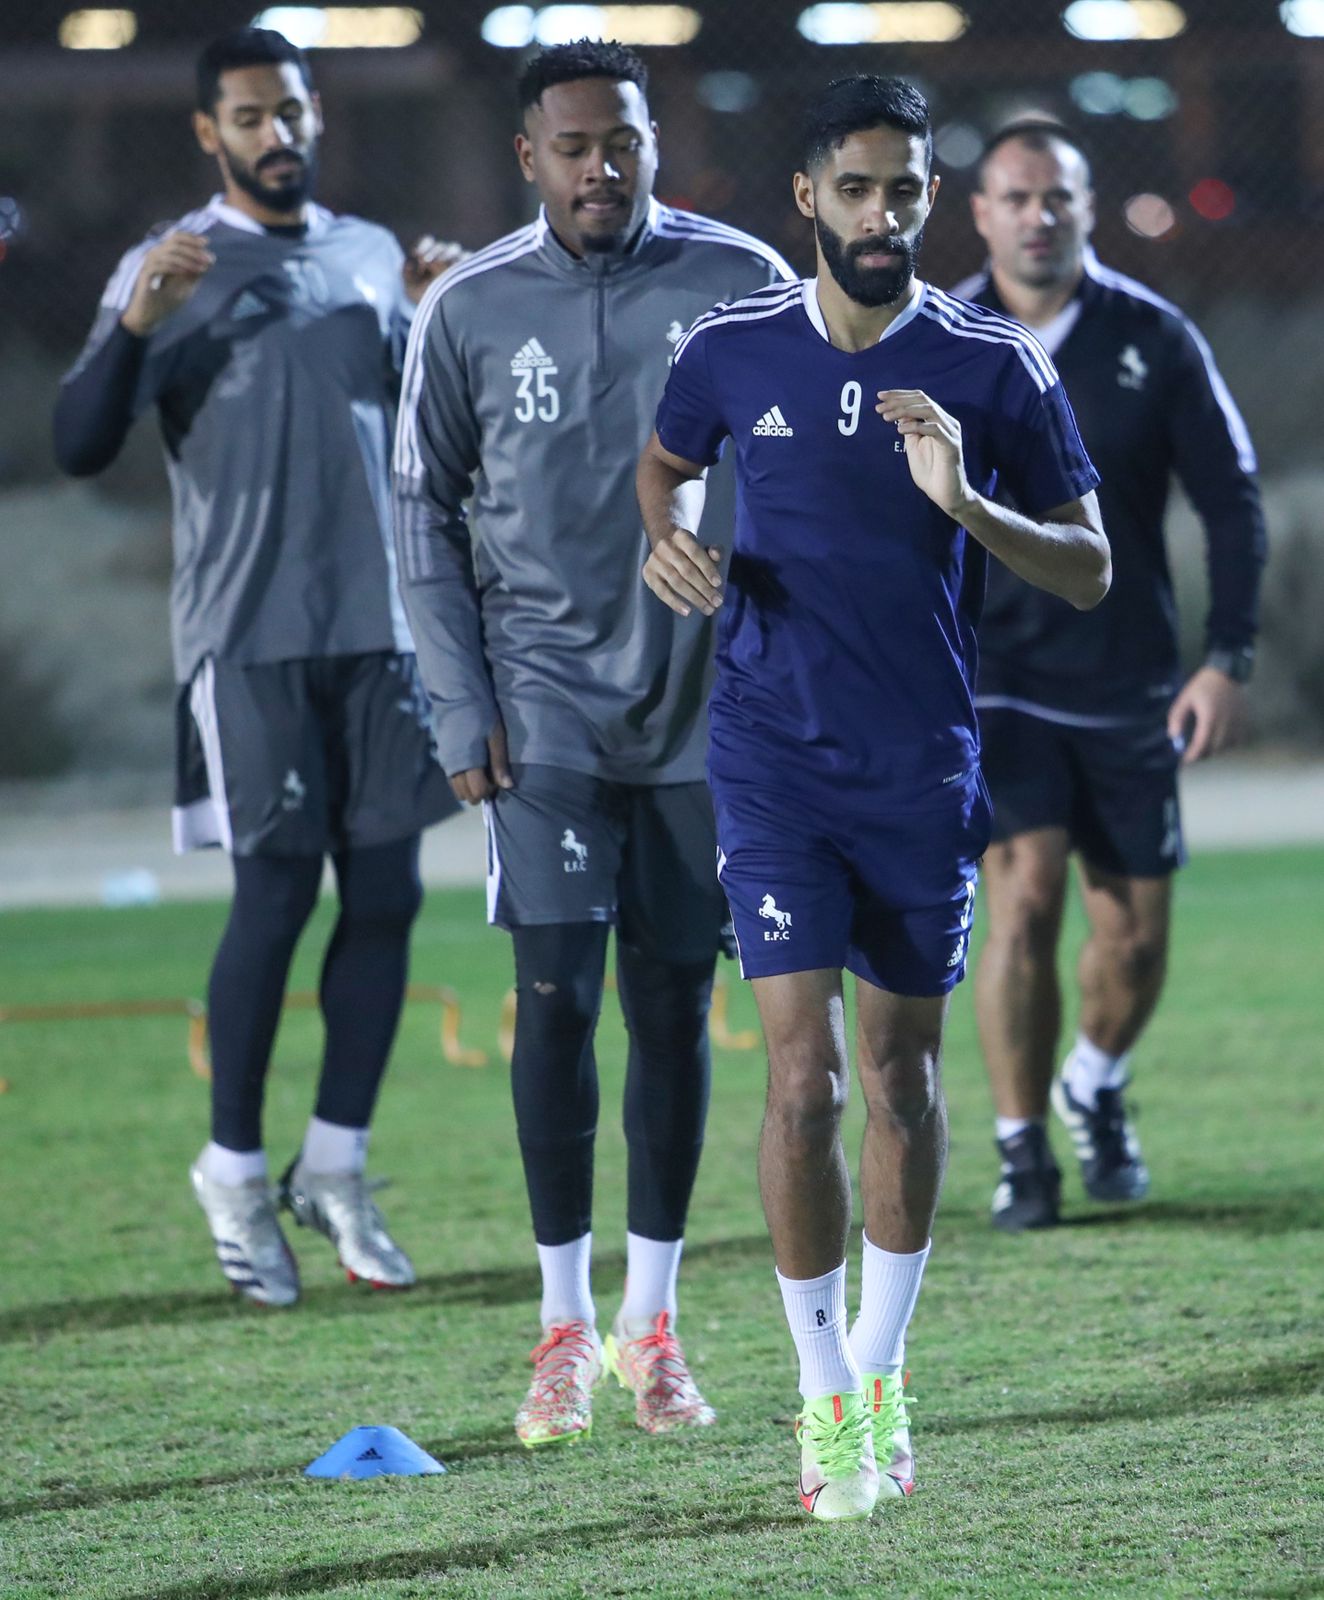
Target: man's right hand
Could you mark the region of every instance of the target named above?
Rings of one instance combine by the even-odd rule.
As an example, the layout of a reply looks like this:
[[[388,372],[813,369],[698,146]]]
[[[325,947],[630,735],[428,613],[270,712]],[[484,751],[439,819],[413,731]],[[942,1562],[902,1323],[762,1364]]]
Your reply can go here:
[[[143,260],[129,304],[121,318],[122,325],[132,334],[143,338],[191,298],[202,278],[216,261],[204,236],[192,233],[176,232],[167,235],[149,250]]]
[[[650,590],[679,615],[688,616],[695,605],[706,616],[712,616],[722,603],[722,580],[719,566],[720,552],[715,548],[704,549],[688,530],[674,526],[671,533],[654,544],[643,570],[643,578]]]
[[[514,789],[514,781],[510,771],[504,725],[499,719],[487,739],[488,751],[487,767],[466,769],[451,776],[450,781],[453,792],[461,802],[476,805],[491,798],[500,789]]]

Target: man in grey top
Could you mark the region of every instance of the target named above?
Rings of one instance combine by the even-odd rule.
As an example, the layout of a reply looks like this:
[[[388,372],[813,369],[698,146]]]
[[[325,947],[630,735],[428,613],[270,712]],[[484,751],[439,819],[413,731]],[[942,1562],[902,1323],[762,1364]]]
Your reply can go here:
[[[71,474],[90,475],[111,463],[140,412],[157,407],[174,501],[171,635],[180,693],[176,848],[221,844],[233,854],[235,897],[211,974],[212,1138],[191,1171],[227,1280],[250,1301],[286,1305],[298,1297],[298,1274],[271,1201],[260,1127],[264,1081],[294,947],[317,898],[325,854],[334,859],[341,909],[321,973],[326,1049],[315,1113],[281,1193],[297,1220],[329,1236],[351,1278],[405,1288],[414,1272],[369,1197],[362,1177],[368,1125],[404,998],[410,925],[419,906],[418,835],[456,807],[433,753],[406,623],[398,602],[389,521],[388,457],[397,381],[414,300],[456,254],[427,240],[409,261],[385,229],[311,204],[321,112],[302,54],[278,33],[244,29],[213,42],[199,58],[196,138],[221,167],[225,193],[129,251],[111,279],[86,348],[62,388],[55,419],[56,455]]]
[[[433,709],[439,754],[458,797],[487,807],[490,919],[513,932],[518,997],[512,1070],[516,1117],[543,1277],[542,1338],[515,1429],[527,1446],[579,1439],[591,1428],[590,1391],[606,1360],[636,1397],[636,1421],[650,1433],[708,1424],[714,1416],[688,1374],[674,1331],[676,1279],[686,1214],[701,1148],[708,1089],[707,1011],[725,907],[716,881],[714,820],[703,779],[703,710],[710,682],[711,622],[652,607],[638,577],[645,545],[633,488],[634,461],[648,436],[675,342],[711,306],[791,275],[776,253],[733,228],[661,206],[651,196],[658,155],[642,62],[619,44],[583,41],[541,52],[520,78],[523,130],[515,141],[522,170],[545,202],[538,220],[458,266],[424,298],[409,344],[395,454],[397,536],[403,593]],[[593,1037],[602,995],[608,928],[618,926],[618,984],[630,1040],[625,1099],[629,1176],[626,1297],[603,1352],[589,1286],[592,1171],[598,1099]]]

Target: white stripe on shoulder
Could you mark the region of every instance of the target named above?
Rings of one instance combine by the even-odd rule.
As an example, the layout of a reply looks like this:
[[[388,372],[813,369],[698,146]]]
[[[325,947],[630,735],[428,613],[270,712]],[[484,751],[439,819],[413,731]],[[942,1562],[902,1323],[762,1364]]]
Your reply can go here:
[[[440,296],[464,281],[512,261],[537,249],[542,239],[536,222],[506,236],[483,248],[445,273],[431,285],[419,307],[416,323],[426,307],[430,308]]]
[[[1059,380],[1050,355],[1034,333],[1023,324],[1004,313],[956,297],[948,292],[937,290],[933,292],[941,302],[945,303],[958,318],[974,326],[984,326],[1000,331],[1003,335],[1024,345],[1031,356],[1039,363],[1050,387]]]
[[[101,301],[103,307],[122,311],[129,304],[144,257],[167,234],[175,232],[206,232],[218,221],[213,201],[173,221],[158,225],[138,244],[130,248],[121,259],[108,282]]]
[[[1239,465],[1243,472],[1251,474],[1258,470],[1258,461],[1248,427],[1217,366],[1212,350],[1200,329],[1180,308],[1137,280],[1105,267],[1092,255],[1087,262],[1088,275],[1104,286],[1156,307],[1176,319],[1191,338],[1201,358],[1211,390],[1223,416],[1236,451]]]
[[[538,249],[542,240],[542,231],[536,222],[490,245],[450,270],[430,286],[419,305],[410,329],[403,368],[393,463],[394,470],[404,476],[418,476],[422,470],[422,459],[417,440],[417,414],[424,376],[423,353],[427,329],[440,298],[458,284],[514,261]]]
[[[920,314],[931,318],[953,335],[1009,347],[1014,350],[1041,394],[1057,385],[1058,376],[1051,360],[1037,340],[1019,325],[992,313],[985,317],[973,314],[981,309],[969,306],[931,288],[920,307]]]
[[[802,283],[798,280],[792,283],[780,283],[758,290],[738,301],[720,304],[697,319],[676,346],[672,362],[679,361],[689,344],[697,334],[722,324],[760,320],[778,315],[802,303]]]
[[[797,276],[779,252],[756,236],[734,226],[697,213],[681,212],[669,207],[659,207],[654,230],[664,237],[686,237],[704,240],[746,250],[758,255],[773,265],[786,282]]]

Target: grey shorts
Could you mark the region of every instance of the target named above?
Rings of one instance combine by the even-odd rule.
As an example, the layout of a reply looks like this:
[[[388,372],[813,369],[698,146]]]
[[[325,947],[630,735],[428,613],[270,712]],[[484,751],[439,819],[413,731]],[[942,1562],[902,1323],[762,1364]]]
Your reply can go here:
[[[725,946],[727,907],[716,873],[716,836],[711,800],[705,783],[653,786],[619,784],[554,766],[515,764],[515,788],[484,804],[488,842],[488,909],[490,922],[506,928],[555,923],[607,922],[618,926],[620,939],[651,957],[681,964],[703,961]]]
[[[411,836],[459,809],[433,750],[426,697],[419,682],[413,657],[386,652],[247,665],[208,658],[178,694],[174,839],[177,852],[217,844],[238,855],[318,855],[387,843]]]

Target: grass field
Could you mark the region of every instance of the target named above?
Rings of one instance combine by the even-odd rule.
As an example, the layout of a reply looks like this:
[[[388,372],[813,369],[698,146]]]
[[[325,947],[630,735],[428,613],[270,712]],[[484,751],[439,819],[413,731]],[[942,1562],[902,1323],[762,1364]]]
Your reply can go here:
[[[509,1427],[536,1332],[536,1283],[504,1072],[443,1066],[432,1007],[410,1007],[378,1122],[373,1168],[393,1181],[382,1202],[422,1273],[414,1293],[388,1298],[346,1286],[323,1239],[295,1234],[307,1294],[293,1312],[257,1312],[224,1291],[184,1170],[204,1137],[206,1088],[186,1067],[182,1019],[0,1025],[0,1169],[4,1199],[0,1283],[0,1596],[232,1600],[285,1596],[1260,1596],[1324,1596],[1324,1146],[1319,1051],[1324,852],[1206,857],[1182,878],[1170,991],[1145,1043],[1137,1092],[1154,1199],[1124,1215],[1085,1204],[1069,1175],[1070,1225],[1045,1235],[1004,1239],[987,1226],[994,1161],[967,986],[953,1006],[947,1074],[953,1133],[950,1175],[910,1346],[921,1489],[868,1524],[829,1528],[804,1519],[794,1496],[794,1377],[753,1178],[763,1070],[758,1053],[719,1053],[709,1141],[685,1267],[681,1332],[720,1425],[701,1438],[648,1440],[631,1427],[624,1394],[602,1391],[591,1445],[557,1456],[526,1455]],[[205,905],[0,915],[0,1005],[199,993],[224,908]],[[432,895],[416,940],[415,977],[453,985],[465,1000],[465,1041],[492,1049],[510,958],[503,936],[483,930],[478,894]],[[623,1039],[611,1003],[600,1041],[605,1087],[597,1213],[599,1311],[609,1319],[622,1278],[624,1154],[617,1113]],[[351,1425],[397,1424],[451,1467],[444,1478],[312,1482],[300,1470]],[[311,1102],[320,1028],[313,1013],[286,1018],[268,1100],[273,1164],[293,1151]],[[325,919],[302,948],[296,984],[311,984]],[[748,993],[735,985],[732,1020],[753,1021]]]

